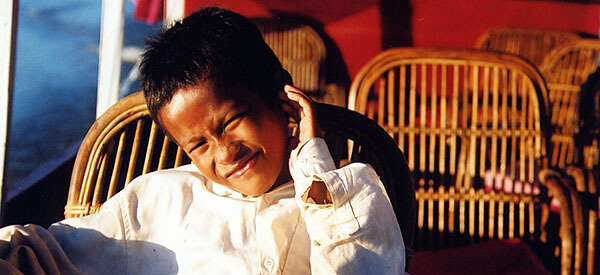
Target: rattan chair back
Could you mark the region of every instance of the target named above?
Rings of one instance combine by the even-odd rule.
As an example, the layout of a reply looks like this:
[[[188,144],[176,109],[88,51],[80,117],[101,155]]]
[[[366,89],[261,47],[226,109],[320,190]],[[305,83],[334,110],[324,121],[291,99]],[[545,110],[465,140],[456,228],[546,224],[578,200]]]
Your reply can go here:
[[[157,126],[151,119],[142,94],[138,92],[121,100],[99,117],[88,132],[81,145],[76,158],[72,175],[67,204],[65,208],[65,218],[79,217],[95,213],[99,210],[103,202],[120,190],[137,176],[153,171],[166,168],[176,167],[190,162],[184,152],[174,143],[164,136]]]
[[[600,40],[596,39],[581,39],[572,41],[553,51],[548,55],[540,68],[547,84],[549,93],[548,97],[551,105],[551,123],[553,127],[553,131],[551,139],[553,146],[553,150],[551,154],[551,165],[561,167],[561,168],[573,163],[579,158],[576,154],[580,150],[575,147],[574,137],[578,131],[578,109],[580,98],[581,87],[587,80],[590,75],[597,70],[600,50]]]
[[[573,255],[573,224],[571,210],[561,212],[561,241],[558,236],[559,227],[547,225],[549,202],[546,188],[566,206],[569,202],[566,191],[555,182],[549,184],[538,182],[538,171],[547,166],[548,104],[546,88],[542,76],[530,63],[514,55],[471,50],[397,48],[385,51],[378,55],[361,70],[352,83],[349,96],[349,108],[365,114],[383,127],[403,151],[417,183],[417,226],[414,243],[417,250],[436,249],[451,246],[460,246],[489,239],[520,238],[549,246],[549,251],[561,250],[561,259],[548,256],[566,270],[571,270]]]
[[[540,66],[544,61],[545,57],[554,49],[570,41],[579,39],[579,35],[576,32],[541,29],[517,27],[497,27],[489,30],[480,36],[475,46],[478,49],[508,53],[519,55],[529,61],[536,66]]]
[[[283,68],[287,70],[291,75],[296,87],[308,93],[312,93],[323,90],[325,84],[324,71],[324,66],[326,58],[326,50],[324,42],[319,34],[309,25],[297,23],[296,21],[288,21],[272,19],[254,19],[254,22],[262,33],[265,41],[271,48],[282,64]]]
[[[600,234],[599,218],[600,168],[600,67],[595,72],[590,75],[587,80],[581,88],[581,92],[579,105],[579,131],[575,139],[575,146],[579,153],[576,165],[567,166],[565,170],[567,174],[573,178],[574,188],[583,199],[583,230],[588,233],[584,235],[587,239],[586,253],[587,255],[587,274],[596,274],[600,273],[600,266],[597,261],[600,257],[598,246],[598,237]]]

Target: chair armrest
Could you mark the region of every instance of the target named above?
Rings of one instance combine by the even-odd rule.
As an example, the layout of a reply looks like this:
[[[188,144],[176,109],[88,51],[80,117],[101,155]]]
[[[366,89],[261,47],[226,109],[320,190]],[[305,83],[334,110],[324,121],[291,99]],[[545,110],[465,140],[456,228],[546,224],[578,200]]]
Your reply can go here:
[[[584,214],[582,202],[578,192],[573,186],[573,178],[569,176],[563,171],[550,168],[546,168],[539,172],[539,179],[542,185],[546,187],[554,198],[560,203],[560,227],[561,249],[561,274],[567,274],[578,273],[584,268],[586,231],[584,227]]]
[[[584,233],[584,244],[587,243],[587,258],[586,269],[588,274],[597,274],[600,267],[596,266],[596,239],[598,235],[598,219],[600,194],[598,192],[598,172],[593,169],[589,169],[587,166],[581,167],[572,165],[565,168],[565,172],[568,177],[567,183],[572,183],[571,187],[575,188],[581,202],[583,219],[582,230]]]

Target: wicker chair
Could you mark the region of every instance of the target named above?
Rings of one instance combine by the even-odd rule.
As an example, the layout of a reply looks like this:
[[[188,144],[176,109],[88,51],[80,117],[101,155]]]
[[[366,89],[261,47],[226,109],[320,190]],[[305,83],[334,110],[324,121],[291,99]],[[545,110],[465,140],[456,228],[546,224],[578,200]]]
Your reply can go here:
[[[529,28],[514,27],[498,27],[487,31],[478,38],[475,47],[478,49],[508,53],[519,55],[529,61],[536,66],[540,66],[544,61],[545,57],[554,49],[570,41],[579,39],[579,35],[574,32]]]
[[[292,75],[295,85],[300,89],[309,92],[315,92],[321,89],[324,85],[323,68],[326,56],[325,44],[317,32],[308,25],[270,19],[254,19],[253,21],[257,26],[263,35],[264,40],[272,49],[281,62],[283,67]]]
[[[582,203],[582,209],[581,222],[575,224],[581,224],[582,228],[576,230],[583,232],[584,241],[588,244],[582,252],[583,258],[586,262],[586,266],[587,274],[600,274],[600,266],[597,262],[600,257],[600,253],[598,236],[600,228],[598,217],[599,212],[600,166],[600,91],[600,69],[597,69],[594,73],[589,76],[586,82],[581,88],[581,98],[586,100],[580,100],[578,105],[579,123],[580,128],[575,139],[575,143],[579,153],[576,165],[567,166],[565,170],[566,175],[562,175],[564,181],[571,183],[571,188],[575,194],[572,196],[580,196]]]
[[[190,162],[182,150],[162,134],[151,120],[142,93],[138,92],[121,100],[105,112],[93,125],[86,136],[77,154],[70,185],[67,204],[65,208],[65,217],[80,217],[98,212],[104,202],[125,186],[136,176],[160,169],[179,166]],[[360,161],[371,164],[380,176],[392,203],[407,246],[411,245],[415,219],[415,205],[414,184],[405,159],[393,140],[376,123],[361,115],[341,107],[317,103],[317,113],[321,127],[325,132],[325,139],[336,163],[340,166],[350,162]]]
[[[417,204],[417,227],[414,241],[416,250],[427,250],[466,245],[486,240],[517,237],[545,248],[538,252],[550,268],[559,266],[563,274],[579,269],[581,264],[575,262],[574,251],[582,247],[581,238],[575,238],[573,216],[580,212],[572,207],[570,192],[554,174],[546,170],[547,136],[548,132],[546,87],[539,72],[527,62],[514,55],[468,50],[397,48],[385,51],[378,55],[361,70],[352,83],[349,96],[349,108],[365,114],[384,128],[403,150],[418,183],[416,192]],[[561,202],[560,223],[549,223],[549,199],[546,190]],[[543,254],[556,249],[560,251],[560,257]]]
[[[294,85],[308,94],[315,100],[325,103],[337,105],[341,106],[345,106],[346,93],[332,83],[327,83],[325,73],[327,58],[327,53],[325,44],[321,36],[310,26],[306,24],[300,23],[296,20],[261,18],[256,18],[252,20],[257,26],[263,35],[264,40],[271,48],[281,62],[283,67],[290,73],[294,81]]]
[[[111,197],[137,176],[156,170],[173,167],[177,167],[190,162],[183,150],[164,136],[157,126],[150,118],[142,93],[137,92],[119,101],[96,120],[84,139],[77,154],[72,174],[67,203],[64,214],[66,218],[85,216],[99,211],[104,201]]]
[[[546,58],[543,64],[541,65],[540,70],[546,81],[549,93],[548,97],[551,105],[551,123],[554,129],[551,138],[553,145],[553,150],[551,156],[551,164],[562,168],[575,162],[580,157],[576,156],[579,149],[575,147],[574,137],[577,132],[578,126],[577,112],[580,99],[580,95],[581,85],[585,83],[589,76],[595,71],[598,66],[598,61],[600,50],[600,40],[594,39],[578,39],[565,44],[551,52]]]

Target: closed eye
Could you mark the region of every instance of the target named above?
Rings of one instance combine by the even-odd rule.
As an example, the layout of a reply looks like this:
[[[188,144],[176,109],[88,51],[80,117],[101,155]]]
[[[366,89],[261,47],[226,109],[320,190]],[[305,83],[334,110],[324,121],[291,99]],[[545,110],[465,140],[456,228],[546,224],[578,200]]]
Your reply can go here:
[[[223,125],[222,132],[224,132],[236,126],[240,119],[246,116],[247,115],[249,111],[247,110],[246,110],[235,115],[224,123]]]
[[[206,144],[206,140],[201,140],[199,141],[195,144],[193,146],[189,151],[190,152],[192,152]]]

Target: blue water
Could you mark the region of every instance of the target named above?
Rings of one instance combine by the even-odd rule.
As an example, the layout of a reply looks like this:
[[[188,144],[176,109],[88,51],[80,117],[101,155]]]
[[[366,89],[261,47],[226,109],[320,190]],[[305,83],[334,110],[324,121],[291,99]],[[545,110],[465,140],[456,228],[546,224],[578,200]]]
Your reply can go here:
[[[19,7],[14,87],[11,118],[9,131],[5,175],[5,186],[9,189],[35,169],[82,139],[95,118],[96,95],[98,66],[98,49],[100,30],[101,0],[20,0]],[[148,25],[132,18],[134,6],[130,1],[126,1],[126,13],[124,46],[142,46],[147,34],[155,32],[161,25]],[[132,67],[133,63],[124,63],[121,72],[123,79]],[[140,88],[135,82],[130,91],[135,91]]]

